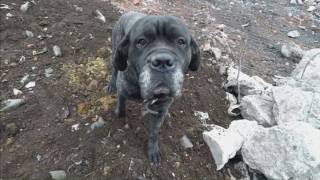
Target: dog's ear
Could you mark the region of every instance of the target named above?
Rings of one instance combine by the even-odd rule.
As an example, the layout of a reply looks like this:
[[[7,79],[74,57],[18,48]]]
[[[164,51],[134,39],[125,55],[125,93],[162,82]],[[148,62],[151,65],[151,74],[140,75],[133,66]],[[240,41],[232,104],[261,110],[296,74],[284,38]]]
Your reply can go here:
[[[199,48],[197,44],[194,40],[195,39],[191,38],[191,60],[189,65],[189,69],[192,71],[194,71],[198,70],[198,69],[200,65],[200,52]]]
[[[114,60],[114,65],[116,69],[120,71],[124,71],[126,69],[127,65],[128,54],[129,48],[129,39],[128,35],[125,35],[116,48],[116,50]]]

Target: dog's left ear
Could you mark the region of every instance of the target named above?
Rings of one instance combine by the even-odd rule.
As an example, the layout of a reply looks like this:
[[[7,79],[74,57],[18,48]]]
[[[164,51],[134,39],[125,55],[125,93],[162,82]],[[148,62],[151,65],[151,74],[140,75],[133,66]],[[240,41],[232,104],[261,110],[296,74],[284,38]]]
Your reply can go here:
[[[191,36],[191,61],[189,65],[189,69],[192,71],[194,71],[198,70],[198,69],[200,65],[200,52],[199,48],[197,44]]]
[[[116,69],[120,71],[124,71],[126,69],[127,65],[128,54],[129,46],[129,38],[127,34],[120,42],[118,46],[117,45],[116,50],[114,58],[114,65]]]

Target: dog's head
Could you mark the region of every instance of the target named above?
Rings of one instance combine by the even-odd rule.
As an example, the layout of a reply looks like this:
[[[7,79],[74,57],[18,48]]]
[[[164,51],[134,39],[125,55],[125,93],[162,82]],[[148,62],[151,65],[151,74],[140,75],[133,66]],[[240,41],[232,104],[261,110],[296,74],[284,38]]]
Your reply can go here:
[[[132,27],[129,32],[121,41],[116,49],[115,58],[115,65],[118,70],[125,71],[127,67],[132,66],[139,75],[139,86],[140,84],[142,98],[146,100],[163,99],[170,97],[176,97],[181,95],[183,81],[184,79],[184,75],[189,69],[195,71],[199,68],[200,62],[200,54],[198,46],[185,25],[179,18],[171,16],[145,16],[137,21]]]

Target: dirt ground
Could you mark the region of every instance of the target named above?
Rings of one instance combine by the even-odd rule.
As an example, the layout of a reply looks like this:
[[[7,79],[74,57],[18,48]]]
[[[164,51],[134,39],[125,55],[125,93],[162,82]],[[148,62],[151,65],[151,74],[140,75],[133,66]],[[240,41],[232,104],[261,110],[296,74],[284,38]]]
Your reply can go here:
[[[50,179],[49,171],[64,170],[69,178],[86,179],[198,179],[230,180],[229,168],[237,176],[231,165],[217,171],[209,150],[202,138],[203,128],[198,118],[194,116],[194,111],[208,112],[210,117],[208,122],[227,127],[231,120],[226,111],[228,105],[222,85],[225,79],[219,72],[219,64],[235,62],[242,58],[243,71],[251,75],[258,75],[271,83],[274,75],[288,75],[294,67],[294,62],[281,56],[279,50],[282,43],[294,41],[305,49],[317,47],[320,41],[320,15],[306,12],[305,6],[294,6],[283,0],[263,1],[246,0],[242,1],[194,0],[161,1],[151,0],[131,2],[122,0],[113,1],[103,0],[34,0],[26,12],[20,12],[20,6],[25,2],[20,0],[1,0],[1,4],[7,4],[12,9],[1,9],[0,38],[0,101],[12,98],[25,98],[27,103],[9,112],[0,112],[0,179]],[[176,101],[170,111],[170,116],[164,124],[161,133],[162,164],[158,168],[149,164],[146,154],[147,133],[141,115],[142,105],[136,102],[129,102],[126,119],[117,119],[113,113],[116,98],[103,92],[103,88],[110,77],[111,29],[121,13],[130,10],[137,10],[151,14],[167,14],[182,17],[202,47],[207,43],[222,50],[222,58],[218,60],[214,59],[211,53],[203,52],[201,70],[186,76],[182,97]],[[105,127],[89,132],[90,125],[96,121],[99,115],[106,121]],[[180,144],[180,138],[187,134],[195,147],[185,150]],[[30,81],[35,81],[37,85],[31,90],[26,88],[20,81],[28,73]],[[287,32],[296,29],[300,30],[301,36],[295,39],[287,37]],[[57,44],[62,51],[62,57],[54,57],[52,49]],[[94,17],[97,9],[106,17],[105,23]],[[12,93],[13,88],[20,89],[24,94],[16,96]],[[38,55],[33,55],[33,51],[40,51],[46,47],[49,51]],[[45,76],[45,70],[52,67],[51,76]],[[29,38],[25,33],[26,29],[35,35]],[[14,16],[8,18],[8,12]],[[77,123],[79,129],[73,129]],[[294,16],[288,16],[291,11]],[[230,58],[231,53],[235,59]]]

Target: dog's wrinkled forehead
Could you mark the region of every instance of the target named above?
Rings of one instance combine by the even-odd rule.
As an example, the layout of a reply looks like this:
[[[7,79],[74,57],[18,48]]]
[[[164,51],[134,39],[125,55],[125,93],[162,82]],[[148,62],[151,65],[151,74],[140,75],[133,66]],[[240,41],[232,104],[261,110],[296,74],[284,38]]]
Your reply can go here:
[[[136,39],[138,37],[143,36],[149,39],[154,39],[157,37],[164,37],[168,39],[173,39],[179,37],[183,37],[187,39],[189,42],[190,38],[190,35],[188,31],[186,26],[179,18],[171,16],[145,16],[136,22],[131,31],[130,38],[132,40]]]

